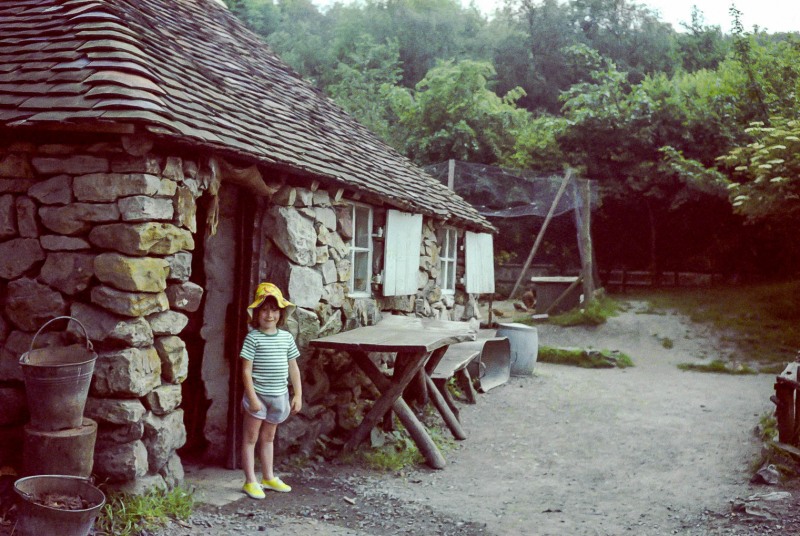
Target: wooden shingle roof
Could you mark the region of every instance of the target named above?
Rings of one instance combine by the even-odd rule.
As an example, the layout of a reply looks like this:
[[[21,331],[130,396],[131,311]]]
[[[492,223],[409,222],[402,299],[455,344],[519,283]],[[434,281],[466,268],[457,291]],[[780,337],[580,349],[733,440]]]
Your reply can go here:
[[[318,89],[303,80],[225,8],[211,0],[1,0],[0,5],[0,127],[48,128],[57,125],[85,123],[133,124],[163,136],[224,150],[243,158],[296,172],[374,196],[395,207],[441,218],[459,226],[478,231],[493,230],[490,224],[469,204],[405,158],[349,116]]]

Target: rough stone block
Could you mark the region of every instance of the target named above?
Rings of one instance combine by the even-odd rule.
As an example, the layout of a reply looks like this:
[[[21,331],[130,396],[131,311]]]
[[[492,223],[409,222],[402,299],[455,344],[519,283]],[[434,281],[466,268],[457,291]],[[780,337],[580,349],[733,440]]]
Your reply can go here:
[[[93,223],[104,223],[120,220],[119,208],[114,204],[73,203],[65,206],[44,206],[39,208],[39,216],[44,226],[57,234],[72,235],[84,233],[91,229]]]
[[[203,294],[203,288],[196,284],[191,282],[185,282],[177,284],[170,284],[166,290],[166,294],[169,300],[169,304],[171,308],[189,312],[193,312],[197,311],[201,303]]]
[[[94,273],[93,267],[94,255],[87,253],[59,252],[52,252],[47,255],[46,260],[41,270],[40,279],[52,287],[68,295],[73,295],[86,289]]]
[[[174,384],[172,385],[163,385],[153,390],[145,396],[144,401],[148,409],[156,415],[163,416],[177,409],[181,402],[182,398],[182,390],[180,385]]]
[[[121,198],[117,202],[122,220],[135,222],[142,221],[167,221],[173,218],[174,210],[172,200],[168,199],[148,197],[142,195]]]
[[[100,354],[96,362],[92,387],[93,393],[101,397],[106,396],[143,396],[161,384],[161,361],[155,348],[132,348]]]
[[[72,178],[67,175],[60,175],[32,185],[28,191],[28,195],[40,203],[47,205],[63,205],[71,203],[73,199],[72,192]]]
[[[6,239],[17,235],[15,200],[13,195],[9,194],[0,196],[0,239]]]
[[[146,412],[144,405],[138,400],[130,400],[89,397],[86,402],[85,415],[90,418],[102,423],[117,425],[125,425],[140,422],[144,416]]]
[[[24,238],[38,238],[39,232],[37,222],[37,205],[32,199],[26,196],[21,196],[16,199],[15,207],[16,209],[16,218],[19,235]]]
[[[176,450],[186,443],[186,432],[183,420],[183,410],[179,409],[161,417],[150,412],[144,418],[145,429],[144,442],[147,448],[149,459],[149,467],[152,472],[157,472],[165,465]]]
[[[150,324],[153,334],[157,336],[168,335],[177,335],[187,326],[189,318],[186,315],[179,312],[170,310],[147,316],[146,319]]]
[[[157,338],[154,345],[161,360],[162,377],[168,382],[174,384],[178,384],[184,381],[188,375],[188,354],[185,343],[179,337],[171,335]]]
[[[98,443],[95,448],[94,463],[94,472],[101,478],[113,482],[120,482],[131,481],[144,476],[147,472],[148,466],[148,454],[146,446],[141,440],[123,444],[105,443]]]
[[[84,155],[76,155],[65,158],[51,157],[33,157],[32,164],[37,173],[44,175],[54,175],[64,173],[74,175],[102,172],[107,172],[109,168],[109,163],[108,159],[94,156]]]
[[[155,175],[145,174],[96,173],[75,177],[73,181],[73,191],[75,196],[79,201],[92,202],[114,202],[123,197],[142,195],[153,196],[158,192],[160,185],[160,178]]]
[[[168,264],[169,271],[168,280],[171,281],[185,282],[190,279],[192,271],[192,254],[188,252],[178,252],[165,258]]]
[[[94,260],[94,271],[97,278],[102,282],[121,290],[136,292],[159,292],[165,290],[167,285],[168,262],[161,258],[124,256],[117,253],[104,253],[97,256]]]
[[[106,286],[97,286],[92,289],[91,294],[92,302],[114,313],[126,316],[137,317],[145,316],[167,310],[170,306],[165,292],[151,293],[122,291]]]
[[[140,256],[152,254],[159,255],[170,255],[182,250],[194,250],[194,239],[189,231],[167,223],[147,222],[146,223],[132,224],[125,223],[97,226],[89,233],[89,239],[92,244],[98,247],[136,256]]]
[[[0,243],[0,278],[8,280],[18,277],[39,262],[45,260],[45,254],[38,240],[26,238],[16,238]]]
[[[48,251],[73,251],[90,249],[91,245],[89,242],[81,238],[75,237],[70,237],[58,235],[45,235],[40,238],[41,247]]]
[[[132,318],[115,315],[101,308],[77,302],[72,304],[70,314],[85,326],[89,337],[94,343],[106,348],[123,347],[147,347],[152,346],[154,338],[150,324],[143,318]],[[69,331],[82,338],[83,333],[76,324],[70,322]]]
[[[11,322],[22,330],[35,332],[46,322],[54,317],[66,314],[67,305],[61,294],[48,286],[28,278],[22,278],[10,282],[7,287],[5,310],[6,316]]]
[[[273,232],[271,237],[276,246],[290,259],[295,263],[302,266],[312,266],[316,264],[316,252],[317,234],[312,220],[303,216],[296,210],[292,208],[273,206],[268,213],[269,225]]]

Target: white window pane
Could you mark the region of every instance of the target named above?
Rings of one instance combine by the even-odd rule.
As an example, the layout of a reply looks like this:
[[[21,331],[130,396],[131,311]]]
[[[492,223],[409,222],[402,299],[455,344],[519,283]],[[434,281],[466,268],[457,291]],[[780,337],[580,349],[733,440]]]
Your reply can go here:
[[[353,292],[367,292],[369,289],[369,256],[368,252],[355,251],[353,259]]]
[[[368,248],[369,246],[370,233],[369,224],[369,209],[362,207],[355,207],[354,227],[354,245],[359,248]]]

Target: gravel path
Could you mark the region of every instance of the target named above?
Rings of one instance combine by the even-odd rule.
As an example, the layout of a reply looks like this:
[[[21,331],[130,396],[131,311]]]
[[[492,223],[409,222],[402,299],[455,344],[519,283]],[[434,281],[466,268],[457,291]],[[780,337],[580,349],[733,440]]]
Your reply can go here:
[[[175,524],[158,534],[173,536],[274,533],[300,536],[433,535],[638,535],[693,535],[800,534],[794,498],[769,506],[778,513],[773,521],[731,514],[731,501],[775,489],[749,484],[750,465],[758,456],[760,445],[752,433],[760,415],[773,410],[769,398],[773,391],[773,375],[737,376],[682,372],[676,364],[714,358],[720,345],[713,335],[676,314],[646,314],[643,304],[634,304],[631,309],[597,328],[560,328],[542,324],[538,329],[540,345],[571,346],[625,351],[635,361],[635,368],[592,370],[538,363],[534,376],[518,378],[479,397],[477,405],[462,405],[461,418],[470,437],[445,455],[449,464],[442,472],[419,468],[388,476],[337,463],[285,474],[296,490],[288,494],[270,494],[267,500],[258,502],[244,498],[224,507],[203,506],[186,525]]]

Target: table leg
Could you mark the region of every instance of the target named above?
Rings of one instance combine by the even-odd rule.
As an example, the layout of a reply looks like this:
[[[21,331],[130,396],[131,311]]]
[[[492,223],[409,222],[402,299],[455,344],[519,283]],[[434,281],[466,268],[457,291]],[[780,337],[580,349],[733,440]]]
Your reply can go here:
[[[444,468],[446,462],[425,428],[419,421],[406,403],[401,397],[403,391],[413,376],[419,372],[426,360],[427,354],[417,355],[414,363],[406,368],[399,376],[390,380],[386,378],[364,352],[350,351],[351,355],[359,366],[382,393],[380,397],[361,423],[344,445],[344,450],[353,450],[368,437],[371,430],[389,409],[392,408],[413,439],[429,466],[436,469]]]
[[[447,404],[431,378],[425,374],[426,381],[428,385],[428,389],[432,403],[439,412],[455,439],[460,440],[466,439],[466,434],[460,423]]]

